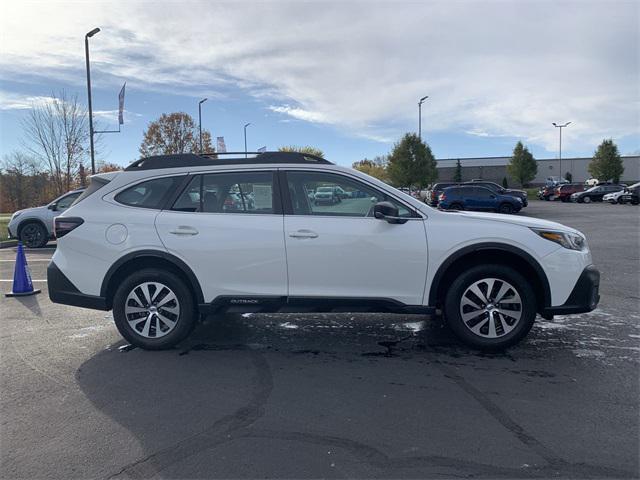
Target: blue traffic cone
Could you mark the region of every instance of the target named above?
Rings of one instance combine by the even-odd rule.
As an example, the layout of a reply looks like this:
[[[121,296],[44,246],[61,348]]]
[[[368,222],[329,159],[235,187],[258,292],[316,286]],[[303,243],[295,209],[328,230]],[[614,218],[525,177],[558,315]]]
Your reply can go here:
[[[41,292],[41,289],[34,290],[30,272],[21,241],[18,244],[16,260],[14,272],[13,285],[12,291],[4,295],[8,297],[33,295]]]

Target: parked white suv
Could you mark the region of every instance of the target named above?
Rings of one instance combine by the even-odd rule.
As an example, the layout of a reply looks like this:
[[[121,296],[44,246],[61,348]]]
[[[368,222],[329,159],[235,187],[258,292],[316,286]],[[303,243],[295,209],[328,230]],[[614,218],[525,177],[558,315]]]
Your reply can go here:
[[[53,226],[53,221],[55,217],[59,215],[72,205],[73,202],[80,196],[84,189],[78,189],[66,193],[44,206],[29,208],[17,211],[12,216],[8,224],[8,237],[18,239],[26,246],[32,248],[37,248],[44,247],[53,236],[54,231]]]
[[[54,222],[59,245],[48,268],[49,295],[53,302],[112,311],[118,330],[129,342],[146,349],[165,349],[186,338],[200,315],[234,312],[367,311],[430,314],[441,308],[452,330],[467,344],[480,348],[504,348],[521,340],[530,329],[538,312],[544,317],[594,310],[599,300],[599,278],[584,236],[573,228],[538,219],[483,213],[438,211],[384,183],[355,170],[338,166],[318,157],[291,152],[266,152],[249,159],[213,159],[192,154],[151,157],[134,162],[123,171],[96,175],[82,198]],[[365,192],[337,203],[315,202],[312,194],[329,185],[348,191]]]

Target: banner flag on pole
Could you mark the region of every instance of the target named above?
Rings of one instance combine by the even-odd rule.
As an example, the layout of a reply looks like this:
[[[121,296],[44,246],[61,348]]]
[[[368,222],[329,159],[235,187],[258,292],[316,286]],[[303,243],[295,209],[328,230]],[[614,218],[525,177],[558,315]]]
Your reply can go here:
[[[226,153],[227,151],[224,139],[224,137],[217,137],[217,151],[220,153]]]
[[[126,82],[125,82],[118,96],[119,102],[119,113],[118,117],[119,121],[119,125],[123,125],[124,121],[123,120],[124,102],[125,98],[125,92]]]
[[[257,150],[259,152],[257,153],[262,153],[266,152],[267,148],[268,147],[264,146],[262,147]]]

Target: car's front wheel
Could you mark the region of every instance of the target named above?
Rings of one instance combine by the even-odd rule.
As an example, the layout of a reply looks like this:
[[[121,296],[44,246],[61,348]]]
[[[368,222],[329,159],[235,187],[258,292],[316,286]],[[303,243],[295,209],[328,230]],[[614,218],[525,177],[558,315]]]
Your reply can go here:
[[[453,282],[446,295],[444,309],[446,319],[453,332],[465,343],[478,349],[504,349],[520,341],[531,330],[536,314],[536,303],[535,294],[529,282],[519,273],[510,267],[499,265],[479,265],[465,271]]]
[[[590,198],[592,197],[586,196],[583,198],[583,202],[586,203],[591,203],[592,199]]]
[[[513,206],[507,203],[504,203],[500,205],[498,211],[501,213],[505,214],[509,214],[513,213]]]
[[[195,325],[196,316],[193,298],[187,286],[179,277],[170,272],[158,269],[144,269],[125,278],[116,291],[113,303],[113,313],[116,325],[122,336],[132,344],[147,350],[157,350],[170,348],[187,337]]]
[[[38,222],[30,222],[20,228],[19,238],[22,244],[30,248],[40,248],[45,246],[48,241],[48,233],[44,226]]]

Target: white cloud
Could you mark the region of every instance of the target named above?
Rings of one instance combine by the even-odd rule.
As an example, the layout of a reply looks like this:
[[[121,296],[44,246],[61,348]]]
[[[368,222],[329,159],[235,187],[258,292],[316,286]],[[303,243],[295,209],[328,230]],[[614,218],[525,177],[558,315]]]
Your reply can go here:
[[[300,120],[330,124],[357,136],[385,141],[417,126],[417,99],[425,95],[430,97],[423,106],[423,131],[467,132],[479,136],[514,136],[556,151],[557,133],[550,123],[573,121],[564,141],[567,148],[600,142],[601,138],[640,134],[638,1],[553,2],[530,1],[494,2],[265,2],[92,2],[90,10],[76,3],[43,2],[13,2],[3,6],[0,69],[4,78],[21,82],[26,73],[41,79],[56,78],[82,86],[84,62],[83,35],[96,24],[103,30],[91,40],[94,78],[119,86],[125,78],[131,87],[212,96],[230,87],[240,87],[271,110]]]
[[[287,105],[281,106],[277,106],[271,105],[268,109],[274,112],[285,114],[297,119],[315,123],[327,123],[326,117],[322,113],[309,111],[298,108],[294,108]]]
[[[49,96],[34,96],[18,94],[14,92],[9,92],[0,90],[0,110],[25,110],[29,109],[34,105],[45,103],[53,103],[55,99]]]
[[[94,118],[108,122],[117,122],[119,110],[115,109],[116,110],[94,110],[93,113]],[[126,124],[128,119],[132,117],[142,117],[142,115],[125,109],[123,113]]]

